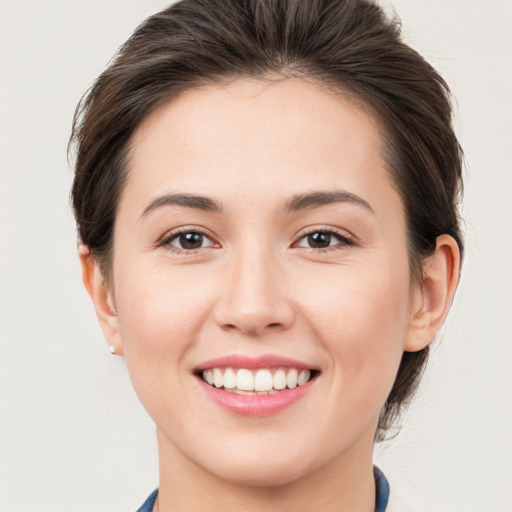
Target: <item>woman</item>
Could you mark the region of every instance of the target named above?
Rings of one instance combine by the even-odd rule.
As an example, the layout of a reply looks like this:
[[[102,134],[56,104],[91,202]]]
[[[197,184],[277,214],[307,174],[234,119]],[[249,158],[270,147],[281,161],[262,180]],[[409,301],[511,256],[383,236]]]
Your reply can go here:
[[[79,105],[72,137],[77,149],[73,202],[79,230],[83,279],[112,353],[124,356],[137,395],[156,424],[160,466],[160,486],[139,510],[344,510],[349,511],[392,510],[394,497],[382,472],[372,465],[373,444],[383,436],[415,389],[427,359],[429,345],[444,322],[458,282],[462,244],[457,209],[461,180],[461,152],[452,128],[448,87],[432,67],[399,39],[398,21],[388,19],[373,2],[332,0],[301,2],[290,0],[184,0],[149,18],[132,36]]]

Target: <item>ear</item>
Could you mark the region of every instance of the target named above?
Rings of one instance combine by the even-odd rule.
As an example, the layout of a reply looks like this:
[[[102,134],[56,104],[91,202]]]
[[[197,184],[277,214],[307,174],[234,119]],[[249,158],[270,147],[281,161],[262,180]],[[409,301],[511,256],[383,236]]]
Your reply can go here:
[[[437,333],[441,329],[450,308],[459,279],[460,265],[460,254],[457,242],[449,235],[438,236],[434,253],[426,259],[422,268],[422,277],[413,294],[410,324],[404,350],[414,352],[422,349],[431,343]]]
[[[86,245],[79,246],[79,257],[81,262],[83,283],[92,300],[99,323],[105,338],[111,350],[114,354],[123,355],[123,350],[120,332],[120,326],[112,293],[102,276],[98,263]]]

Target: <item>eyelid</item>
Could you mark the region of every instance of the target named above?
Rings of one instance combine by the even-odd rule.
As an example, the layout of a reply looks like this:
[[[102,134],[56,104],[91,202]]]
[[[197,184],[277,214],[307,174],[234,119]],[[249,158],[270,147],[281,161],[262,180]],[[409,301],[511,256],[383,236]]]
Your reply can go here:
[[[202,250],[209,249],[216,246],[220,248],[220,244],[216,238],[210,231],[203,227],[195,225],[186,225],[166,231],[155,243],[155,247],[162,247],[172,252],[188,254],[192,254]],[[292,247],[296,246],[304,237],[318,232],[331,234],[341,239],[340,243],[324,248],[314,248],[300,247],[309,251],[324,252],[334,250],[338,250],[343,247],[358,245],[357,244],[354,236],[346,231],[330,226],[310,226],[301,230],[296,236],[292,243]],[[212,245],[195,249],[182,249],[170,245],[171,241],[181,234],[192,232],[197,233],[209,239],[212,243]]]
[[[210,231],[202,227],[194,225],[186,225],[166,231],[155,243],[155,247],[162,247],[173,252],[184,253],[193,253],[201,250],[213,248],[215,245],[220,246],[220,245],[215,236],[210,233]],[[192,233],[200,234],[207,238],[213,242],[211,246],[196,248],[198,249],[182,249],[170,245],[171,241],[181,234]]]
[[[320,232],[321,233],[327,233],[335,236],[341,239],[342,243],[324,248],[314,248],[300,247],[311,251],[324,252],[332,250],[340,250],[340,245],[343,247],[357,245],[355,238],[353,235],[344,230],[330,226],[310,226],[305,228],[298,233],[292,245],[295,246],[305,237],[314,233]]]

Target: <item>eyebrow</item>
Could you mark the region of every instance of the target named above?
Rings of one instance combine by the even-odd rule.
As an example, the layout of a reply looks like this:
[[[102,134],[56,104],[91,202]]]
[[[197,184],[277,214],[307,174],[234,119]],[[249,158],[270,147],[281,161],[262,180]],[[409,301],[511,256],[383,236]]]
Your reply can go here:
[[[355,194],[342,190],[336,190],[334,191],[318,191],[302,194],[295,195],[284,204],[283,211],[288,213],[302,210],[315,208],[335,203],[349,203],[361,206],[370,211],[375,212],[368,202]],[[145,207],[141,216],[142,218],[146,216],[151,212],[161,207],[175,205],[219,214],[223,214],[223,208],[221,203],[208,197],[181,193],[172,193],[160,196],[153,200]]]
[[[174,205],[197,209],[203,211],[221,214],[223,210],[222,205],[217,201],[207,197],[180,193],[176,193],[174,194],[167,194],[159,197],[151,201],[145,208],[141,216],[144,217],[153,211],[161,207],[166,206]]]
[[[286,202],[283,208],[285,212],[292,212],[301,210],[314,208],[335,203],[349,203],[361,206],[373,213],[375,212],[368,202],[362,198],[352,193],[342,190],[335,190],[333,191],[317,191],[309,193],[296,195]]]

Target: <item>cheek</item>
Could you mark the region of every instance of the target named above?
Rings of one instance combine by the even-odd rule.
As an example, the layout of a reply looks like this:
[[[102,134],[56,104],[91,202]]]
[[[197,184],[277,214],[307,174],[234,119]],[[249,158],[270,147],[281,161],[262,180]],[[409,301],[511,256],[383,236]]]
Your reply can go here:
[[[197,339],[207,311],[205,303],[205,288],[198,285],[196,281],[188,278],[186,273],[149,264],[145,270],[140,263],[130,268],[137,268],[136,272],[126,271],[130,262],[126,261],[118,267],[119,275],[125,276],[116,289],[116,299],[120,321],[124,355],[127,367],[133,387],[141,402],[153,419],[160,425],[173,424],[177,429],[182,425],[175,413],[186,414],[190,405],[186,396],[174,391],[186,388],[190,373],[183,370],[188,368],[186,358]]]
[[[201,326],[203,317],[208,313],[205,304],[205,288],[200,286],[196,279],[188,277],[192,274],[151,265],[146,269],[139,264],[131,268],[137,268],[137,272],[127,272],[123,267],[131,264],[127,261],[119,266],[118,273],[124,277],[116,288],[116,299],[121,325],[121,335],[126,362],[135,386],[149,379],[165,377],[168,381],[170,374],[174,380],[181,378],[177,369],[197,335]]]
[[[318,274],[307,288],[314,291],[307,296],[303,307],[308,310],[307,316],[318,340],[322,344],[332,369],[332,385],[343,393],[350,389],[355,403],[360,405],[366,401],[384,401],[393,384],[403,351],[409,318],[409,281],[407,273],[396,271],[394,266],[390,265],[376,270],[369,266],[360,271],[354,268],[340,268],[330,274],[329,279]]]

